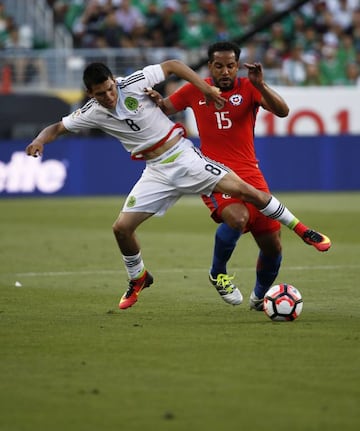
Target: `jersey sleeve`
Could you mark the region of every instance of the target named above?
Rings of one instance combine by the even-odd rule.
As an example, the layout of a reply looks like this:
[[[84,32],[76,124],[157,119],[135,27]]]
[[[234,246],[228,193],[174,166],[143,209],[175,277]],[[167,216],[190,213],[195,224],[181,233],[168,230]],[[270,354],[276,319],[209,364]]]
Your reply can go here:
[[[150,65],[143,68],[143,71],[146,82],[146,87],[148,86],[152,87],[157,84],[165,80],[165,75],[163,70],[160,64],[155,64],[157,65]]]
[[[65,128],[69,131],[74,133],[78,133],[82,130],[92,128],[97,126],[92,122],[90,117],[88,111],[84,111],[84,108],[81,108],[62,118],[62,122]]]
[[[190,96],[194,94],[194,92],[200,91],[191,83],[187,83],[175,91],[172,95],[169,96],[169,99],[173,105],[176,110],[179,111],[185,110],[186,108],[191,106],[191,101]]]

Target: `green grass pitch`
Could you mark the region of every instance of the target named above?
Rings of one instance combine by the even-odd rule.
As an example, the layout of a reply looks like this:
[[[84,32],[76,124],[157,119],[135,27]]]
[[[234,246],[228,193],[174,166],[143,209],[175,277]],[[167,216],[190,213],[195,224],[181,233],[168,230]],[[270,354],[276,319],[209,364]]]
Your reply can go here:
[[[244,296],[244,304],[235,307],[225,304],[206,278],[211,259],[215,226],[200,199],[196,197],[184,198],[163,217],[150,219],[138,231],[145,262],[155,277],[155,285],[141,293],[138,304],[121,312],[116,305],[127,286],[125,270],[110,227],[124,200],[114,197],[78,198],[1,199],[0,207],[0,431],[110,431],[114,430],[133,431],[231,431],[235,430],[258,431],[269,429],[280,431],[354,431],[360,429],[359,405],[360,401],[360,285],[360,193],[282,193],[277,195],[303,222],[331,237],[334,247],[327,253],[320,253],[305,244],[293,233],[283,227],[283,264],[277,281],[294,284],[303,294],[304,310],[295,322],[272,322],[262,313],[248,310],[248,298],[253,285],[257,250],[250,233],[241,238],[229,266]]]

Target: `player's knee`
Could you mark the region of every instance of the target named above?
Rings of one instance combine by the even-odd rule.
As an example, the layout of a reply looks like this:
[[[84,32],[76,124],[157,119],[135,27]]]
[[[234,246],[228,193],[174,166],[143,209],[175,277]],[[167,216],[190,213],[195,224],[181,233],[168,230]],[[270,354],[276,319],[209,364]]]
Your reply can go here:
[[[237,230],[241,232],[243,231],[247,224],[247,220],[245,217],[241,217],[243,218],[235,219],[230,225],[230,227],[233,229]]]
[[[119,226],[117,222],[118,221],[115,221],[112,226],[113,233],[115,234],[119,233],[120,229],[119,230]]]
[[[128,230],[119,217],[113,224],[112,227],[112,229],[114,233],[117,237],[126,237],[128,233]]]
[[[240,214],[236,214],[231,216],[227,218],[226,222],[232,229],[237,230],[241,232],[244,230],[248,223],[249,219],[249,215],[247,212],[243,212]]]

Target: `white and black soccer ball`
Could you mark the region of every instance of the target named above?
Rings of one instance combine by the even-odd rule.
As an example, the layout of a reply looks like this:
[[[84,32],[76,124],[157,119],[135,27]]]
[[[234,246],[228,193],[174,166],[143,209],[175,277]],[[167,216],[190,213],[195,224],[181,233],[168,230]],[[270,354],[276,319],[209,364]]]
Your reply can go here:
[[[263,308],[266,315],[273,321],[293,321],[301,314],[303,307],[303,302],[301,293],[292,285],[283,283],[281,284],[272,286],[265,294]]]

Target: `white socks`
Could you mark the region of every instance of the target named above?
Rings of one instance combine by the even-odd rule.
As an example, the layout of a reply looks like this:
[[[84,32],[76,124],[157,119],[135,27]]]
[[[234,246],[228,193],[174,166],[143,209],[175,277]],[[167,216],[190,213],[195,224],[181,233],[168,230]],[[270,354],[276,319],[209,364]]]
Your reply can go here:
[[[123,258],[128,275],[130,280],[139,278],[143,275],[145,268],[144,263],[141,256],[141,251],[137,254],[132,256],[124,256],[123,254]]]
[[[293,229],[299,221],[276,197],[272,196],[271,199],[265,208],[261,209],[260,212],[272,219],[277,220],[284,225],[285,225],[291,229]]]

